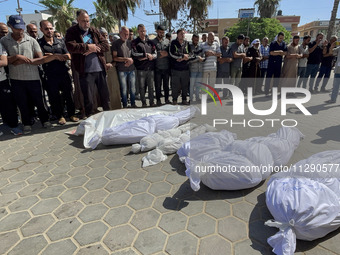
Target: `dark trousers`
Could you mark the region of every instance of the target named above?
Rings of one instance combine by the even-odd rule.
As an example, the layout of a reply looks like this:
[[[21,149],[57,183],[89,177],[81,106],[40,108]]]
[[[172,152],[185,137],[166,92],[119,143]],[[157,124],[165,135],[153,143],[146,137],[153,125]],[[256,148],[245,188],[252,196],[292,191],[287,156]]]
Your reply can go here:
[[[265,84],[265,93],[266,95],[269,94],[270,87],[271,81],[274,75],[274,78],[273,87],[278,87],[279,83],[279,79],[281,75],[281,69],[282,63],[280,62],[281,63],[277,63],[270,66],[268,66],[266,79]]]
[[[161,92],[162,82],[164,91],[165,101],[168,101],[169,99],[169,70],[167,69],[161,70],[163,69],[156,69],[155,72],[155,83],[156,97],[157,101],[160,101],[161,97]]]
[[[21,118],[23,125],[31,125],[31,113],[29,105],[30,100],[33,104],[33,105],[37,107],[38,113],[41,123],[48,122],[48,113],[43,98],[43,94],[41,85],[40,80],[24,81],[22,80],[10,80],[14,97],[21,114]]]
[[[177,99],[181,91],[182,91],[182,101],[186,101],[187,96],[188,92],[188,86],[190,79],[189,70],[186,70],[180,71],[172,69],[172,94],[173,100],[177,101]]]
[[[145,96],[146,92],[146,88],[147,86],[149,101],[150,105],[154,104],[154,71],[152,70],[137,70],[137,79],[140,87],[139,88],[140,96],[142,103],[142,104],[146,104],[146,98]]]
[[[104,111],[110,110],[110,105],[109,92],[106,80],[106,73],[103,71],[100,72],[86,73],[80,75],[79,80],[84,99],[85,111],[85,116],[90,116],[96,113],[96,109],[94,109],[96,98],[96,88],[97,88],[100,100]]]
[[[18,126],[18,121],[17,106],[15,102],[14,96],[11,90],[11,88],[8,80],[5,80],[0,82],[0,113],[2,117],[3,122],[7,124],[10,128],[14,128]]]
[[[323,81],[322,84],[321,89],[325,89],[326,86],[328,82],[331,72],[332,67],[329,67],[321,65],[319,72],[319,74],[316,81],[315,88],[316,90],[321,82],[321,81],[323,77]]]
[[[64,116],[64,104],[66,103],[67,110],[69,118],[75,114],[75,107],[73,97],[73,92],[72,81],[69,73],[65,72],[64,74],[59,74],[58,76],[52,75],[47,76],[47,81],[46,88],[52,112],[58,119]]]

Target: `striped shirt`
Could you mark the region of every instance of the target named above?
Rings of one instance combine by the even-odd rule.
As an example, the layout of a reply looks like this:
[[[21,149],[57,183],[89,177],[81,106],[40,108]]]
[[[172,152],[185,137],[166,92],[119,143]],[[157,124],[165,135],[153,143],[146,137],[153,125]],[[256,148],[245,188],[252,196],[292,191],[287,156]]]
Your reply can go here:
[[[206,59],[203,65],[203,71],[217,71],[217,57],[215,56],[208,56],[210,57],[206,57]],[[208,42],[205,43],[201,45],[203,52],[204,53],[208,51],[212,51],[215,53],[221,53],[221,51],[218,43],[214,41],[211,46],[210,44],[209,46]]]
[[[260,47],[260,52],[262,56],[262,57],[269,56],[270,54],[270,49],[268,45],[265,48],[262,44]],[[267,69],[268,67],[268,61],[270,60],[266,59],[268,60],[261,61],[260,64],[260,68],[263,69]]]
[[[37,41],[33,38],[25,34],[23,38],[20,42],[15,41],[12,36],[12,33],[8,33],[8,35],[2,38],[1,42],[3,46],[7,52],[8,56],[23,55],[30,59],[33,59],[36,52],[41,52],[40,46]],[[16,66],[11,64],[9,67],[9,78],[16,80],[40,80],[39,72],[38,70],[38,66],[34,65],[26,64],[21,64]]]

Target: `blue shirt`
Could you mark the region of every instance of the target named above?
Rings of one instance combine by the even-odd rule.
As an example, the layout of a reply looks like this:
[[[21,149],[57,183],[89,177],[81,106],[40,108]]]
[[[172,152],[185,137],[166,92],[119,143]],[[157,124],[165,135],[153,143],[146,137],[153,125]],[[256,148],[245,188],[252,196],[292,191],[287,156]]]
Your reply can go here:
[[[270,56],[269,51],[270,53],[270,49],[268,45],[265,48],[262,44],[260,47],[260,52],[262,56],[263,57],[268,56],[266,57]],[[268,68],[268,64],[269,60],[267,59],[268,60],[261,61],[260,64],[260,68],[262,69],[266,69]]]
[[[103,69],[99,60],[97,53],[94,52],[89,55],[85,57],[85,73],[101,72]],[[88,44],[92,44],[94,43],[92,37],[92,35],[87,32],[89,31],[85,31],[83,35],[83,39],[84,43]]]

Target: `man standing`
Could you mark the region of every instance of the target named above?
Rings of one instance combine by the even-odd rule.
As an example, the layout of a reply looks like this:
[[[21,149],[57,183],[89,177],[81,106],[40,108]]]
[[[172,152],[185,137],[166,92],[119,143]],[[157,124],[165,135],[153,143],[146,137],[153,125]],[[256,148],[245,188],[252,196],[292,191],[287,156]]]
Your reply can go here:
[[[203,51],[199,44],[199,37],[197,34],[193,34],[192,39],[192,43],[190,46],[190,52],[195,58],[192,62],[191,60],[189,64],[190,76],[190,103],[194,102],[193,98],[195,94],[195,99],[197,103],[199,100],[199,92],[200,87],[199,83],[202,79],[203,65],[204,58],[205,59]]]
[[[129,38],[129,30],[127,27],[123,26],[120,31],[120,39],[116,40],[112,46],[113,60],[118,63],[116,64],[120,86],[123,108],[127,108],[127,99],[128,87],[129,89],[131,103],[131,107],[136,108],[135,99],[136,86],[135,88],[136,78],[134,62],[132,58],[132,52],[131,41],[127,38]]]
[[[75,116],[75,108],[73,98],[73,92],[72,81],[69,73],[68,72],[69,69],[66,65],[66,61],[71,59],[70,55],[63,40],[54,37],[54,30],[52,24],[46,20],[42,20],[40,23],[40,30],[43,32],[44,36],[37,40],[45,56],[52,55],[56,55],[58,59],[43,65],[46,81],[46,88],[51,106],[52,112],[57,118],[60,125],[64,125],[66,122],[64,114],[64,104],[62,99],[66,102],[67,112],[71,121],[76,122],[80,120]],[[62,96],[61,98],[60,92],[62,92]]]
[[[340,47],[336,47],[336,42],[333,42],[330,47],[329,52],[332,52],[334,56],[335,55],[337,56],[337,60],[335,64],[334,77],[333,87],[330,100],[326,101],[326,103],[335,103],[339,93],[340,81]]]
[[[49,62],[55,60],[57,56],[51,56],[43,57],[40,47],[37,41],[24,33],[25,24],[20,15],[11,15],[9,18],[8,25],[13,31],[1,39],[1,43],[8,53],[9,75],[13,93],[21,114],[21,119],[24,126],[24,133],[27,134],[31,132],[31,115],[29,106],[29,102],[32,102],[37,108],[40,120],[44,128],[51,128],[52,126],[50,122],[48,122],[48,114],[43,100],[41,84],[37,65]]]
[[[221,56],[218,60],[217,83],[220,84],[229,84],[230,80],[230,64],[232,61],[232,55],[230,50],[230,46],[228,46],[229,42],[229,37],[223,37],[222,40],[222,45],[220,46]],[[223,92],[223,97],[227,97],[227,91],[229,90],[224,89]]]
[[[243,34],[240,34],[237,39],[236,43],[235,43],[231,46],[230,51],[233,57],[233,60],[231,64],[231,80],[232,84],[238,87],[239,87],[240,82],[242,74],[243,59],[247,56],[246,55],[245,49],[243,44],[245,37]]]
[[[163,83],[164,94],[166,104],[170,104],[169,97],[169,59],[168,55],[169,47],[169,41],[164,39],[165,29],[163,26],[158,26],[157,29],[157,36],[153,41],[156,47],[157,53],[156,65],[155,70],[155,86],[156,92],[157,106],[161,106],[161,89]]]
[[[203,34],[202,37],[202,44],[206,43],[207,39],[207,34]]]
[[[205,55],[205,61],[203,64],[203,82],[208,84],[213,87],[214,87],[216,82],[217,68],[217,59],[221,57],[221,51],[219,46],[217,42],[213,41],[215,36],[213,32],[209,32],[208,35],[208,41],[201,46],[203,51]]]
[[[79,9],[76,15],[78,24],[75,25],[69,28],[66,33],[65,40],[67,48],[71,54],[73,63],[76,70],[79,74],[79,80],[81,89],[84,97],[85,113],[87,118],[98,111],[94,107],[96,98],[95,89],[97,88],[101,103],[104,111],[110,110],[109,93],[106,78],[106,64],[104,56],[104,52],[109,51],[109,45],[107,41],[100,33],[97,29],[90,27],[90,19],[86,10]]]
[[[322,42],[324,34],[320,33],[316,36],[316,37],[315,41],[314,41],[308,45],[309,51],[309,55],[307,65],[306,74],[305,78],[307,81],[310,75],[309,88],[310,92],[313,93],[318,91],[316,89],[314,92],[313,87],[315,79],[315,78],[319,70],[319,67],[322,60],[323,52]]]
[[[34,24],[28,24],[26,27],[26,28],[28,35],[37,40],[38,40],[38,29],[36,25]]]
[[[297,76],[299,77],[297,85],[297,87],[301,87],[301,84],[303,84],[302,87],[305,88],[306,88],[307,84],[306,85],[307,81],[305,77],[306,75],[307,63],[309,54],[308,45],[310,42],[311,38],[309,35],[305,36],[304,36],[302,44],[299,46],[300,52],[302,55],[298,62],[298,72]]]
[[[4,38],[8,33],[8,28],[6,24],[5,23],[1,23],[0,21],[0,40],[3,36]]]
[[[265,84],[265,92],[266,96],[269,96],[270,86],[273,77],[274,75],[274,80],[273,87],[278,87],[279,83],[279,79],[281,75],[282,62],[283,56],[285,56],[287,52],[287,48],[285,42],[283,41],[284,39],[284,34],[285,33],[281,32],[277,34],[277,39],[270,44],[270,53],[268,65],[267,76]]]
[[[326,90],[326,86],[329,79],[332,67],[333,61],[333,53],[330,49],[331,45],[335,42],[336,42],[338,38],[334,35],[335,36],[332,36],[329,43],[327,45],[327,39],[324,43],[323,48],[323,55],[319,74],[317,78],[314,90],[316,93],[318,90],[319,85],[321,81],[323,77],[323,81],[320,92],[327,92]]]
[[[128,40],[132,41],[133,39],[134,41],[134,34],[132,29],[130,27],[129,31],[129,35]]]
[[[189,43],[185,39],[185,33],[184,29],[178,29],[177,32],[177,39],[171,42],[170,51],[171,62],[172,74],[172,90],[173,104],[176,105],[179,94],[182,90],[182,105],[188,105],[187,99],[189,79],[189,67],[188,62],[190,58],[190,54]]]
[[[269,41],[268,37],[264,37],[262,41],[262,43],[260,47],[260,51],[262,58],[261,62],[260,63],[260,78],[258,82],[259,90],[258,89],[257,93],[262,94],[263,93],[262,88],[263,83],[265,79],[267,73],[269,57],[270,53],[269,53],[270,51],[268,43]]]
[[[146,27],[142,24],[138,24],[138,31],[139,37],[132,41],[132,54],[137,71],[137,76],[139,88],[139,91],[142,103],[142,107],[146,107],[146,99],[145,95],[146,91],[146,85],[148,89],[149,103],[151,107],[157,106],[154,103],[154,61],[157,57],[156,47],[153,42],[149,40],[146,36]]]

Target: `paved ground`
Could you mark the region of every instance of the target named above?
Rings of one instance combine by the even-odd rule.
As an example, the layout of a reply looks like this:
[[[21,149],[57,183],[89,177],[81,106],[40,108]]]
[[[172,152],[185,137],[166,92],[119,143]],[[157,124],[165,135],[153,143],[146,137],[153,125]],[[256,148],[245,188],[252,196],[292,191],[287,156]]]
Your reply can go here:
[[[77,254],[175,254],[233,254],[238,255],[271,254],[266,239],[278,230],[264,226],[265,221],[272,218],[265,205],[265,182],[251,190],[237,191],[213,191],[203,186],[199,192],[192,191],[177,156],[170,156],[163,164],[141,169],[141,159],[145,154],[131,155],[129,146],[100,147],[95,151],[84,150],[81,137],[69,137],[64,132],[75,127],[70,124],[64,127],[57,127],[47,132],[36,125],[31,135],[16,137],[6,134],[8,130],[1,128],[5,133],[0,139],[0,254],[56,254],[60,255]],[[339,104],[327,105],[323,103],[328,97],[327,93],[314,96],[307,106],[314,116],[308,117],[300,114],[293,108],[289,109],[289,116],[279,118],[296,118],[299,122],[299,128],[306,136],[292,157],[291,163],[321,151],[340,148]],[[298,241],[297,254],[320,255],[340,254],[340,230],[313,242]],[[273,133],[279,128],[265,127],[258,129],[223,127],[236,133],[240,139]],[[209,103],[208,112],[209,117],[221,118],[220,112],[215,112],[216,107]],[[264,107],[269,104],[268,99],[256,97],[257,107]],[[230,107],[223,107],[229,109],[224,115],[230,120]],[[196,117],[197,123],[207,121]]]

